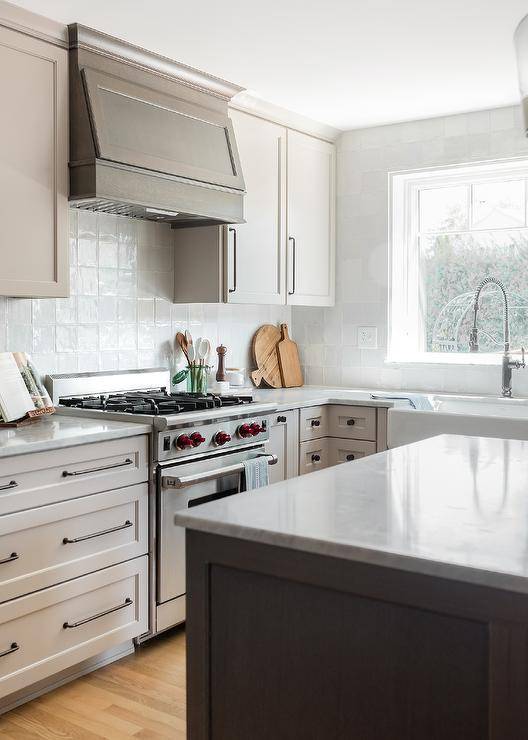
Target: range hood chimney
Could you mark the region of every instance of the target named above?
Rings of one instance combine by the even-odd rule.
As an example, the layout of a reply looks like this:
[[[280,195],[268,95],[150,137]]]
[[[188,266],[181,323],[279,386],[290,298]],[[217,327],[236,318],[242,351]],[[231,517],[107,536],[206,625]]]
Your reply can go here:
[[[74,207],[171,223],[174,227],[243,222],[243,196],[245,188],[232,124],[228,116],[228,102],[242,88],[80,25],[69,25],[70,89],[70,205]]]

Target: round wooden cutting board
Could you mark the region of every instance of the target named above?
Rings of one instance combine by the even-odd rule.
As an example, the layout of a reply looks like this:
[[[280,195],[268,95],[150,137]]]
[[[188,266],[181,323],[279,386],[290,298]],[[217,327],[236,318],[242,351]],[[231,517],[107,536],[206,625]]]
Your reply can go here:
[[[254,360],[258,369],[251,373],[251,378],[257,388],[262,380],[271,387],[276,388],[282,387],[281,377],[277,347],[278,343],[281,339],[281,333],[278,327],[271,325],[264,325],[258,329],[253,338],[252,347]]]

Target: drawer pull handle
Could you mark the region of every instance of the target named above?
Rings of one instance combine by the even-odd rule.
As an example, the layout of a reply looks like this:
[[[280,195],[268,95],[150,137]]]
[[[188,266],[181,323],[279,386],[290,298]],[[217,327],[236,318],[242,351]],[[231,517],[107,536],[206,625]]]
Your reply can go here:
[[[319,454],[313,454],[311,458],[312,460],[312,462],[320,462],[321,458]]]
[[[132,599],[127,597],[123,603],[109,609],[73,623],[65,622],[63,624],[63,629],[75,628],[86,624],[110,614],[125,608],[133,604]]]
[[[278,416],[277,419],[277,423],[286,423],[287,419],[287,417],[285,416]]]
[[[0,658],[4,657],[17,651],[21,648],[20,647],[16,642],[13,642],[8,649],[2,652],[0,652]]]
[[[2,486],[0,486],[0,491],[12,489],[18,486],[18,484],[14,479],[7,484]]]
[[[133,524],[130,520],[126,520],[124,524],[89,534],[75,538],[63,538],[62,543],[63,545],[76,543],[92,539],[97,537],[102,536],[122,530],[133,526]]]
[[[350,426],[354,426],[355,424],[355,420],[353,419],[348,419],[347,421],[347,425]]]
[[[20,556],[15,552],[13,552],[6,558],[0,560],[0,565],[4,564],[18,560]]]
[[[133,460],[127,458],[124,462],[112,464],[95,468],[87,469],[79,471],[70,472],[68,471],[63,471],[62,475],[63,477],[78,476],[98,472],[118,468],[128,466],[133,464]]]
[[[346,456],[346,460],[349,461],[351,461],[355,459],[355,455],[353,454],[349,454]]]
[[[311,426],[314,427],[319,427],[321,422],[320,421],[319,419],[313,419],[311,422]]]

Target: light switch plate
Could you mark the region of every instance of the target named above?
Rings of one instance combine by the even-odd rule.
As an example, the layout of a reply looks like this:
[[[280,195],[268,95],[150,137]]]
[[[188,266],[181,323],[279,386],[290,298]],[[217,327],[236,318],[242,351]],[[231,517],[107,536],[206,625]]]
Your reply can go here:
[[[363,349],[377,349],[377,327],[373,326],[368,327],[358,327],[357,334],[357,340],[358,348]]]

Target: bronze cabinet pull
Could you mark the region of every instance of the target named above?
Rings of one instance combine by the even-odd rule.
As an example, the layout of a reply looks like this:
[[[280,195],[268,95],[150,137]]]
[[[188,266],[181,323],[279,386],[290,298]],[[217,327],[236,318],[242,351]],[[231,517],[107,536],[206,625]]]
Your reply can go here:
[[[281,415],[277,417],[277,423],[286,423],[288,417]]]
[[[12,552],[9,556],[5,558],[0,560],[0,565],[4,564],[18,560],[20,556],[16,552]]]
[[[229,226],[229,232],[233,232],[233,288],[229,288],[229,293],[234,293],[237,289],[237,232],[235,228]]]
[[[292,290],[288,292],[289,296],[295,294],[296,288],[296,241],[295,237],[290,236],[287,240],[292,242]]]
[[[320,421],[319,419],[313,419],[311,422],[311,426],[314,427],[319,427],[321,422]]]
[[[312,460],[312,462],[318,462],[322,459],[321,458],[319,454],[313,454],[311,458]]]
[[[355,459],[355,455],[353,454],[349,454],[346,456],[346,460],[349,461],[351,461]]]
[[[126,520],[124,524],[82,536],[74,538],[63,538],[62,543],[63,545],[76,543],[84,541],[108,534],[116,532],[133,526],[133,524],[130,520]]]
[[[63,471],[62,476],[67,477],[78,476],[98,472],[118,468],[128,466],[133,464],[133,460],[127,458],[124,462],[112,464],[95,468],[87,469],[79,471],[75,471],[71,472],[67,471]]]
[[[0,652],[0,658],[4,657],[17,651],[21,648],[20,647],[16,642],[12,642],[14,643],[11,643],[10,647],[2,652]]]
[[[67,621],[63,623],[63,628],[66,629],[75,628],[86,624],[98,619],[127,607],[133,604],[132,599],[127,597],[123,603],[104,611],[83,619],[76,622],[69,623]]]
[[[350,426],[356,425],[355,424],[355,420],[351,418],[350,417],[347,421],[347,425]]]
[[[7,484],[2,486],[0,486],[0,491],[12,489],[18,486],[18,484],[14,479]]]

